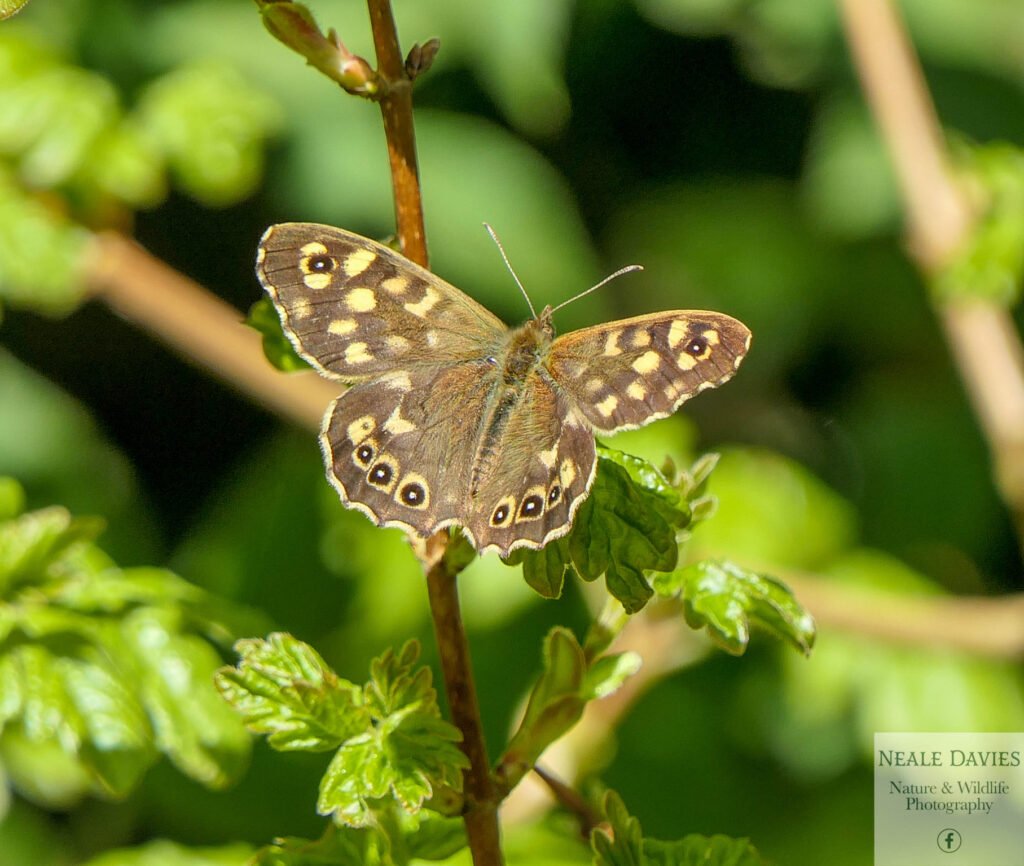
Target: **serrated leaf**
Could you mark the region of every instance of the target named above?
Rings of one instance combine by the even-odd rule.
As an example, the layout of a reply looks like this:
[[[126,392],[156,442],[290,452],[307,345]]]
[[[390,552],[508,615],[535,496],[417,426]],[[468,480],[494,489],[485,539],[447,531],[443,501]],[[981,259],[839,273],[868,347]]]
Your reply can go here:
[[[592,832],[591,839],[595,866],[766,866],[765,862],[747,839],[734,839],[720,835],[709,837],[692,834],[674,842],[643,838],[640,822],[629,814],[620,796],[612,790],[605,795],[604,810],[611,831],[599,827]]]
[[[73,545],[96,537],[103,529],[103,521],[87,518],[74,518],[64,508],[54,507],[25,514],[0,524],[0,598],[5,597],[21,584],[39,582],[47,578],[49,569],[57,563]]]
[[[22,9],[27,4],[28,0],[0,0],[0,20],[6,19],[12,16]]]
[[[261,849],[253,856],[250,866],[361,866],[380,861],[378,852],[382,841],[376,829],[359,829],[330,825],[319,840],[310,840],[294,837],[279,839],[272,844]]]
[[[273,633],[265,640],[244,640],[235,645],[241,660],[236,668],[220,668],[215,677],[215,682],[222,695],[241,715],[247,727],[255,733],[266,734],[270,745],[277,750],[325,751],[336,748],[348,738],[363,732],[370,723],[368,711],[363,707],[360,688],[338,677],[312,648],[287,634]]]
[[[508,560],[511,564],[522,563],[527,582],[546,598],[560,592],[565,573],[570,566],[583,580],[592,581],[604,575],[608,590],[631,613],[641,609],[653,593],[647,578],[647,573],[672,570],[677,563],[679,533],[691,522],[690,508],[682,489],[670,483],[658,469],[645,460],[600,446],[598,450],[598,471],[589,496],[578,511],[572,530],[566,537],[538,551],[516,551]]]
[[[298,355],[291,343],[284,334],[277,311],[270,299],[264,296],[250,307],[246,323],[261,334],[263,351],[268,361],[275,367],[284,372],[292,372],[311,369],[309,364]]]
[[[221,788],[236,779],[248,760],[250,742],[237,717],[211,687],[213,676],[220,664],[220,657],[206,641],[182,631],[181,613],[170,609],[141,608],[127,615],[120,625],[120,652],[133,660],[136,685],[153,727],[156,745],[180,770],[208,787]]]
[[[419,642],[409,639],[397,654],[391,647],[371,662],[371,677],[363,692],[367,706],[376,717],[382,719],[393,714],[414,709],[422,712],[439,714],[435,690],[432,685],[432,675],[428,667],[413,669],[420,656]]]
[[[813,618],[798,602],[785,584],[774,578],[748,571],[733,563],[706,560],[654,578],[655,589],[660,595],[670,597],[681,595],[688,624],[693,628],[706,627],[713,640],[729,652],[738,655],[744,652],[749,641],[751,622],[758,624],[773,634],[787,641],[805,654],[809,653],[815,640],[816,629]]]

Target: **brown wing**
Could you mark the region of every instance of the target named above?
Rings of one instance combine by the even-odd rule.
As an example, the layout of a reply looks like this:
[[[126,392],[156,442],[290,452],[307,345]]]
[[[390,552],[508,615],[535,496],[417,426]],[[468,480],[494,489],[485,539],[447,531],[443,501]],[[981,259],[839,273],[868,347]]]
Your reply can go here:
[[[257,260],[257,276],[278,309],[284,331],[300,355],[324,375],[346,381],[356,381],[398,369],[486,357],[507,328],[497,317],[454,287],[379,243],[331,226],[306,223],[287,223],[269,227],[260,242]]]
[[[499,436],[489,443],[485,429],[478,452],[482,457],[478,479],[472,481],[464,524],[481,552],[493,549],[504,555],[519,547],[538,548],[568,532],[575,512],[588,493],[594,476],[596,457],[594,437],[589,425],[575,410],[569,397],[543,373],[534,371],[528,378],[516,401],[510,405]]]
[[[705,311],[673,311],[642,316],[575,331],[559,337],[551,344],[545,364],[554,379],[569,395],[596,431],[607,434],[638,427],[672,413],[687,399],[704,390],[718,386],[732,377],[748,350],[751,337],[749,329],[739,321],[721,313]]]
[[[490,442],[486,432],[503,389],[499,371],[485,362],[389,374],[372,383],[355,384],[328,409],[321,438],[328,475],[344,503],[364,512],[379,525],[396,526],[424,537],[452,524],[463,526],[478,551],[496,550],[503,555],[520,546],[538,547],[568,531],[572,516],[589,489],[595,466],[595,442],[586,422],[575,414],[567,397],[536,374],[510,410],[500,435]]]

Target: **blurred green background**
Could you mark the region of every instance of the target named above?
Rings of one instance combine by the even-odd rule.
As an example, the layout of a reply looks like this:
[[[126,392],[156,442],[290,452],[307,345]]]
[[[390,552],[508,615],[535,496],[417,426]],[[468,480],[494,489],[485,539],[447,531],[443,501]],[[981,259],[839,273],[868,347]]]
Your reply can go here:
[[[443,47],[433,69],[416,84],[417,126],[432,268],[513,323],[528,312],[480,223],[492,223],[536,305],[559,302],[628,262],[646,266],[558,314],[560,330],[659,309],[711,307],[739,317],[754,330],[753,349],[735,381],[686,405],[684,416],[614,442],[656,460],[719,449],[725,455],[710,484],[721,511],[693,536],[692,556],[718,555],[773,572],[800,571],[903,593],[1000,593],[1023,589],[1018,541],[991,481],[989,458],[921,281],[900,247],[900,206],[889,164],[860,95],[831,0],[395,0],[403,46],[437,35]],[[388,645],[418,635],[433,658],[425,593],[402,537],[341,508],[323,478],[315,438],[257,408],[83,294],[82,268],[90,231],[115,226],[243,311],[261,294],[253,273],[254,247],[265,226],[282,220],[322,221],[380,238],[394,231],[386,156],[377,108],[342,92],[265,33],[252,0],[37,0],[0,27],[0,469],[25,485],[29,508],[58,503],[109,522],[100,543],[121,565],[166,564],[191,582],[266,614],[267,622],[314,644],[341,673],[361,680],[368,660]],[[698,661],[662,681],[630,709],[601,770],[651,836],[671,839],[689,832],[746,835],[777,864],[865,864],[871,853],[870,747],[874,730],[1024,730],[1024,693],[1019,667],[941,650],[905,648],[826,630],[809,661],[762,639],[738,660],[695,644]],[[249,771],[232,791],[213,794],[161,762],[126,801],[50,802],[12,780],[0,798],[0,864],[38,866],[83,862],[105,850],[163,836],[188,845],[263,844],[278,835],[318,835],[314,790],[323,764],[312,757],[276,754],[257,744]],[[945,127],[976,140],[1024,144],[1024,6],[1016,0],[903,0],[902,7]],[[463,576],[464,599],[490,746],[497,752],[522,694],[539,668],[540,638],[554,622],[584,629],[589,607],[578,586],[556,603],[535,598],[514,571],[488,556]],[[364,3],[322,0],[308,4],[356,53],[373,58]],[[561,819],[509,833],[512,848],[533,853]],[[587,862],[585,851],[571,847],[543,862]]]

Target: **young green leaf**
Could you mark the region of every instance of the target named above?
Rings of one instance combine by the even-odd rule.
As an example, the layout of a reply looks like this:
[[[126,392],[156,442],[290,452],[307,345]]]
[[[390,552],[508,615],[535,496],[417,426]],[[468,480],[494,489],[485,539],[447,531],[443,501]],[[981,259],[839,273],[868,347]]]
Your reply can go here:
[[[27,4],[28,0],[0,0],[0,20],[6,19],[12,16],[22,9]]]
[[[276,309],[268,297],[263,297],[255,302],[250,308],[246,323],[261,334],[264,355],[273,366],[284,372],[290,372],[311,369],[308,363],[297,354],[291,343],[284,334]]]
[[[117,796],[127,795],[158,755],[164,753],[190,776],[210,786],[222,786],[239,774],[251,747],[243,728],[211,689],[212,675],[220,661],[217,651],[194,631],[224,634],[224,624],[207,618],[202,608],[210,606],[205,592],[160,569],[121,570],[90,540],[99,532],[100,522],[74,518],[63,508],[49,508],[0,521],[0,725],[7,755],[19,748],[20,759],[5,762],[14,785],[47,803],[51,794],[64,806],[88,791]],[[18,742],[49,752],[53,759],[33,764]]]
[[[598,471],[590,494],[577,513],[572,530],[566,537],[538,551],[517,550],[507,561],[511,564],[522,563],[526,581],[544,597],[556,597],[560,594],[566,571],[571,567],[583,580],[592,581],[603,575],[609,592],[631,613],[641,609],[653,594],[647,578],[648,573],[673,570],[677,562],[679,535],[691,522],[691,512],[684,488],[675,486],[653,465],[639,458],[599,446]]]
[[[766,866],[765,862],[748,840],[731,838],[720,835],[709,837],[693,834],[669,842],[644,838],[639,820],[629,815],[621,798],[612,790],[605,795],[604,807],[609,829],[599,827],[592,832],[591,839],[595,866]]]
[[[749,641],[751,621],[788,642],[805,654],[809,653],[814,643],[816,628],[813,618],[799,603],[785,584],[774,578],[748,571],[731,562],[708,561],[695,563],[666,574],[657,575],[654,580],[655,589],[662,597],[682,596],[686,620],[693,629],[706,627],[711,638],[731,654],[743,654]]]
[[[578,722],[588,701],[611,694],[631,675],[639,669],[639,657],[632,653],[603,657],[588,667],[586,655],[573,633],[564,627],[555,627],[547,635],[543,648],[544,669],[530,695],[523,718],[499,762],[498,772],[507,788],[511,789],[536,762],[545,749]]]
[[[265,640],[250,639],[239,641],[235,648],[241,657],[238,667],[220,668],[214,682],[224,698],[241,714],[246,725],[253,732],[267,735],[269,745],[278,750],[325,751],[335,749],[349,738],[364,731],[371,721],[368,712],[362,705],[362,689],[338,677],[312,648],[287,634],[273,633]]]
[[[462,771],[468,767],[468,760],[456,744],[462,739],[459,730],[441,718],[429,668],[414,668],[419,656],[419,643],[410,640],[397,654],[390,649],[372,662],[370,680],[364,688],[363,699],[369,721],[362,733],[347,740],[338,750],[321,783],[317,810],[322,814],[333,814],[337,822],[355,827],[368,826],[382,798],[393,797],[409,812],[418,812],[435,791],[443,789],[461,790]]]

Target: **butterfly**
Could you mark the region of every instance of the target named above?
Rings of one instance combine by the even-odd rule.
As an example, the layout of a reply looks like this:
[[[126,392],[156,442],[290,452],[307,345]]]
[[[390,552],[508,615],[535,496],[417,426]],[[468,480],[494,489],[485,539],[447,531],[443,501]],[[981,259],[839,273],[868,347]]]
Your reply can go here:
[[[351,385],[327,409],[320,438],[327,474],[343,503],[366,514],[378,525],[399,527],[420,538],[457,524],[479,552],[496,551],[503,556],[520,547],[537,549],[567,533],[594,480],[597,465],[595,436],[635,428],[672,414],[687,398],[730,379],[749,349],[751,332],[738,320],[714,311],[674,311],[638,316],[555,336],[550,307],[513,329],[466,294],[382,244],[338,228],[310,223],[285,223],[268,227],[258,246],[257,276],[276,307],[285,333],[300,355],[323,376]]]

